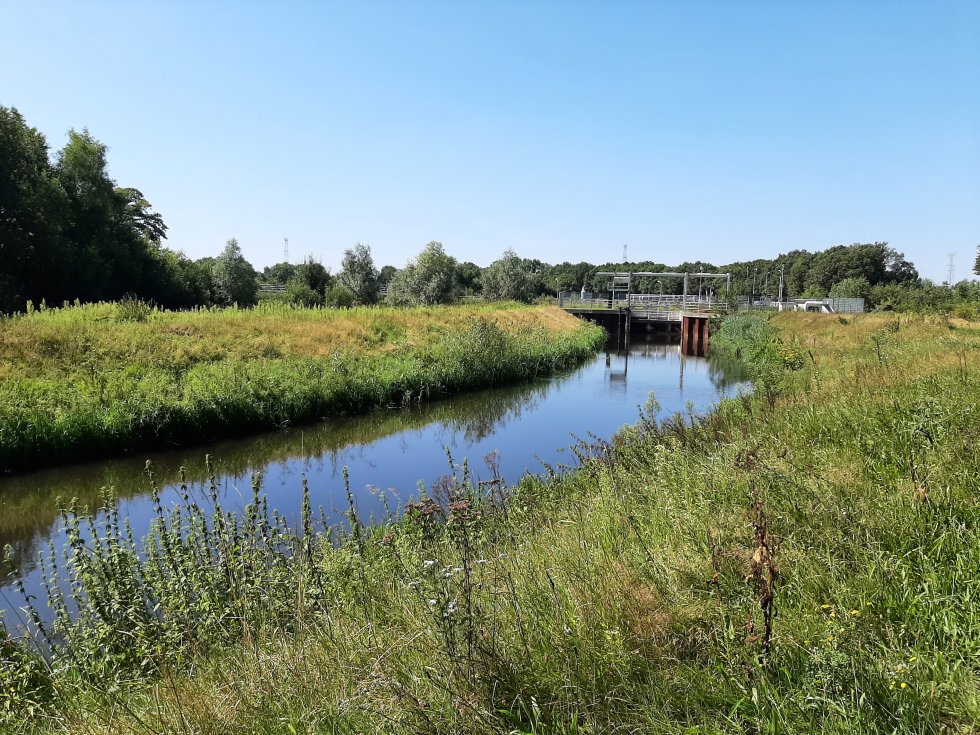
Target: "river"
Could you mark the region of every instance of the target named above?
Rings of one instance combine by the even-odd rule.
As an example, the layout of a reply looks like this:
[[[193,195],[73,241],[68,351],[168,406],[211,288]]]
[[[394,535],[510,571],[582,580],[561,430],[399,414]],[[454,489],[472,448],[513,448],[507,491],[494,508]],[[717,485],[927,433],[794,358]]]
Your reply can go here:
[[[381,517],[419,495],[419,482],[429,486],[449,471],[447,451],[457,463],[467,460],[476,479],[489,479],[491,474],[483,458],[495,452],[500,475],[511,485],[525,473],[576,464],[569,447],[578,441],[609,437],[625,424],[634,423],[652,391],[660,406],[659,419],[678,412],[708,412],[723,397],[733,395],[747,386],[738,366],[682,356],[677,345],[654,337],[633,341],[628,351],[613,345],[571,372],[527,384],[476,392],[449,399],[396,410],[383,410],[237,439],[122,458],[61,466],[0,478],[0,547],[11,546],[12,559],[0,563],[0,581],[19,575],[29,593],[44,600],[37,557],[52,545],[59,551],[65,539],[57,511],[58,499],[78,498],[80,503],[97,509],[103,487],[120,497],[120,512],[139,536],[149,528],[152,511],[146,467],[150,462],[165,504],[177,502],[182,467],[192,494],[203,496],[208,483],[204,455],[212,456],[225,508],[243,508],[251,497],[251,477],[258,472],[271,507],[295,519],[300,511],[302,477],[308,480],[314,507],[321,505],[328,517],[341,524],[348,505],[341,476],[346,466],[361,520]],[[0,611],[14,627],[23,600],[9,582],[0,587]]]

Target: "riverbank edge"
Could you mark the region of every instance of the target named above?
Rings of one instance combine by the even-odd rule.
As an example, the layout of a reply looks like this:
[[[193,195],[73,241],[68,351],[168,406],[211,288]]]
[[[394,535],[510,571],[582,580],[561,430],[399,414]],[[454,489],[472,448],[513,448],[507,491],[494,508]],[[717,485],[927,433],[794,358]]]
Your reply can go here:
[[[504,515],[474,504],[436,511],[424,503],[400,522],[357,531],[342,548],[325,552],[318,566],[327,577],[349,580],[324,614],[331,623],[297,639],[293,633],[272,634],[254,655],[233,645],[217,658],[205,657],[195,680],[181,680],[168,703],[151,714],[176,724],[205,721],[201,702],[215,703],[230,675],[260,701],[241,712],[222,712],[222,723],[260,729],[279,721],[304,723],[324,707],[331,718],[346,713],[348,729],[371,723],[391,733],[401,727],[430,732],[462,727],[474,732],[495,732],[507,727],[567,732],[615,713],[623,726],[637,727],[639,712],[614,703],[643,702],[663,720],[642,720],[646,727],[679,732],[709,721],[708,732],[742,732],[747,725],[782,724],[785,732],[805,732],[836,721],[830,732],[864,731],[918,732],[923,722],[964,722],[978,714],[975,692],[944,648],[932,654],[922,638],[930,627],[914,620],[934,611],[887,598],[896,590],[892,568],[868,572],[879,584],[865,588],[853,583],[860,565],[816,581],[816,589],[793,592],[820,562],[795,556],[791,547],[807,543],[793,531],[792,513],[832,512],[822,497],[791,496],[802,508],[786,504],[788,486],[809,481],[781,476],[782,465],[828,449],[815,410],[802,396],[833,376],[831,364],[796,360],[808,352],[804,335],[795,334],[791,343],[766,339],[765,358],[755,360],[757,393],[728,401],[700,422],[680,417],[658,428],[642,420],[602,445],[579,449],[587,460],[581,469],[553,479],[527,478],[516,487]],[[869,321],[841,321],[861,329],[861,342],[846,345],[860,370],[880,369],[840,396],[844,404],[858,401],[864,391],[883,380],[901,383],[940,374],[976,393],[976,380],[953,359],[938,366],[917,364],[920,375],[903,375],[896,333],[917,330],[916,320]],[[457,602],[486,582],[507,599],[496,614],[510,639],[490,651],[466,651],[469,624],[454,618]],[[935,523],[946,524],[945,512],[969,513],[936,487],[928,504],[902,478],[892,478],[886,490],[905,498],[895,516],[928,539]],[[754,443],[782,413],[791,413],[800,426],[799,458]],[[324,692],[303,687],[303,675],[289,669],[295,655],[309,656],[318,677],[338,666],[354,678]],[[694,540],[685,509],[703,512],[714,503],[731,516],[733,527],[708,528],[708,537]],[[697,498],[709,478],[735,480],[739,502],[724,496]],[[816,669],[819,686],[832,688],[824,704],[814,703],[811,690],[793,690]],[[836,505],[850,505],[870,488],[830,487]],[[836,544],[847,543],[848,517],[823,518]],[[486,697],[498,707],[458,710],[459,696]],[[656,685],[636,668],[642,662],[669,678],[669,686]],[[285,679],[268,687],[251,682],[270,667]],[[808,471],[818,491],[828,467],[817,464]],[[941,698],[930,705],[919,693],[930,682]],[[765,605],[780,605],[773,638]],[[126,707],[151,705],[152,696],[136,693]],[[873,526],[888,535],[877,543],[894,543],[899,529]],[[644,697],[625,695],[628,686],[652,687]],[[406,614],[421,629],[405,640]],[[378,676],[394,683],[380,691],[368,683]],[[348,615],[362,630],[339,632]],[[873,506],[862,523],[882,522]],[[360,721],[350,714],[359,702],[366,709]],[[656,584],[661,573],[684,584]],[[496,582],[480,563],[502,570]],[[943,340],[939,327],[928,325],[929,337]],[[385,661],[385,674],[374,672],[375,658]],[[734,447],[727,446],[743,431],[748,440]],[[834,658],[852,663],[836,673]],[[899,641],[886,643],[897,630],[906,631]],[[493,694],[479,683],[493,679]],[[658,513],[675,525],[658,524]],[[624,492],[632,505],[619,504]]]
[[[73,415],[61,411],[16,417],[14,424],[0,424],[0,469],[10,472],[132,453],[158,446],[191,446],[209,441],[365,412],[376,408],[444,398],[469,391],[539,379],[573,367],[597,352],[605,340],[604,329],[577,319],[573,331],[555,330],[542,324],[511,331],[494,322],[494,312],[475,311],[469,324],[461,331],[444,335],[437,344],[401,355],[363,356],[351,352],[328,359],[295,357],[216,366],[215,373],[228,384],[227,390],[209,390],[205,399],[189,405],[173,402],[139,406],[139,412],[116,411],[112,403]]]

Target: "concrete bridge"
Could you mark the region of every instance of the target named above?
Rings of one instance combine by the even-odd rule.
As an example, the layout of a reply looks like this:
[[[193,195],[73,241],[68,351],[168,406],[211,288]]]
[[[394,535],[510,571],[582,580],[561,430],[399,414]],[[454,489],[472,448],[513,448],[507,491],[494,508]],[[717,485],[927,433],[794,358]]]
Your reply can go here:
[[[628,341],[632,331],[638,328],[680,336],[682,353],[701,356],[707,355],[710,319],[728,312],[728,302],[715,296],[712,290],[691,295],[688,291],[690,278],[709,279],[726,279],[726,292],[730,284],[731,274],[653,272],[601,272],[596,275],[610,277],[608,296],[600,298],[585,297],[572,293],[558,293],[559,306],[569,312],[605,326],[608,332]],[[683,293],[679,295],[633,293],[632,289],[636,278],[659,277],[682,277],[684,281]]]

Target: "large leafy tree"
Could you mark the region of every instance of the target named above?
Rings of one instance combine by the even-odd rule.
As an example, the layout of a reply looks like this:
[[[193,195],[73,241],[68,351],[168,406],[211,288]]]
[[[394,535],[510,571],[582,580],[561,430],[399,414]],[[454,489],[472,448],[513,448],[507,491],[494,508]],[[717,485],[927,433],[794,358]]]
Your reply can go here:
[[[492,263],[484,270],[481,278],[484,298],[495,300],[508,300],[529,302],[533,299],[537,292],[536,284],[528,268],[512,249],[507,249],[500,258]]]
[[[384,287],[387,286],[397,272],[398,269],[390,265],[385,265],[380,269],[378,281],[380,286]]]
[[[49,160],[47,142],[41,133],[28,125],[16,109],[0,107],[0,312],[24,307],[25,301],[57,296],[64,287],[65,272],[59,266],[62,246],[61,232],[65,201],[64,193],[56,179]]]
[[[973,273],[980,276],[980,243],[977,246],[977,255],[974,264],[973,269]]]
[[[458,286],[457,260],[445,253],[442,243],[433,241],[427,244],[418,256],[395,274],[389,284],[387,298],[390,303],[398,305],[431,305],[449,303],[454,300]]]
[[[315,306],[322,305],[333,280],[328,269],[310,255],[301,264],[295,267],[287,287],[287,297],[292,303],[305,306]]]
[[[305,258],[304,261],[295,268],[293,276],[290,281],[300,281],[309,288],[322,296],[331,285],[333,279],[330,274],[330,271],[311,255]]]
[[[0,107],[0,311],[22,309],[27,300],[52,302],[80,298],[84,300],[114,299],[130,293],[171,306],[188,306],[208,299],[202,271],[183,255],[162,247],[167,228],[161,216],[153,211],[148,199],[135,187],[118,187],[108,173],[107,147],[86,131],[70,131],[67,143],[51,161],[45,136],[27,125],[17,109]]]
[[[361,304],[371,304],[377,301],[380,286],[379,281],[379,273],[375,266],[369,246],[358,242],[353,248],[345,250],[341,264],[341,271],[338,277],[340,284],[349,290]]]
[[[271,266],[267,266],[263,271],[262,277],[270,283],[285,285],[295,274],[296,266],[287,262],[282,262]]]
[[[227,305],[236,303],[241,306],[254,305],[257,300],[258,286],[254,269],[244,257],[237,240],[233,238],[228,240],[225,247],[221,253],[214,261],[212,275],[217,296],[220,303]]]
[[[457,271],[457,275],[459,286],[464,294],[473,294],[477,292],[481,289],[481,278],[483,271],[479,266],[471,262],[467,261],[459,264]]]

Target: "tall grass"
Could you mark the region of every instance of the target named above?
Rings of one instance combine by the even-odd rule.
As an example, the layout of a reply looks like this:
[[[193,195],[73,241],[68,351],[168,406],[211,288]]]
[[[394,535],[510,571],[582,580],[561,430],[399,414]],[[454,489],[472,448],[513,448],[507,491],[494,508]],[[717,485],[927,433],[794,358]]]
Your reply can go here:
[[[344,312],[270,305],[246,312],[233,309],[176,313],[154,312],[132,320],[128,305],[97,305],[45,310],[0,321],[0,468],[7,469],[169,443],[184,443],[394,404],[398,405],[475,388],[525,380],[574,364],[593,351],[602,339],[602,331],[554,309],[480,306],[432,309],[357,309]]]
[[[717,345],[736,337],[760,355],[759,377],[772,389],[725,402],[704,421],[679,416],[660,425],[645,419],[598,446],[576,448],[584,462],[576,472],[503,488],[498,479],[474,488],[467,469],[449,461],[450,473],[399,520],[364,529],[352,503],[349,534],[331,539],[315,527],[316,490],[310,491],[299,529],[267,517],[259,491],[242,519],[227,515],[212,497],[161,510],[153,535],[141,546],[113,518],[94,530],[68,512],[68,528],[80,528],[73,558],[54,573],[72,579],[67,602],[80,608],[50,633],[49,660],[8,641],[0,650],[9,729],[26,732],[747,733],[971,733],[980,728],[980,514],[978,327],[935,319],[783,315],[763,324],[722,326]],[[801,364],[781,358],[788,349],[806,356]]]

